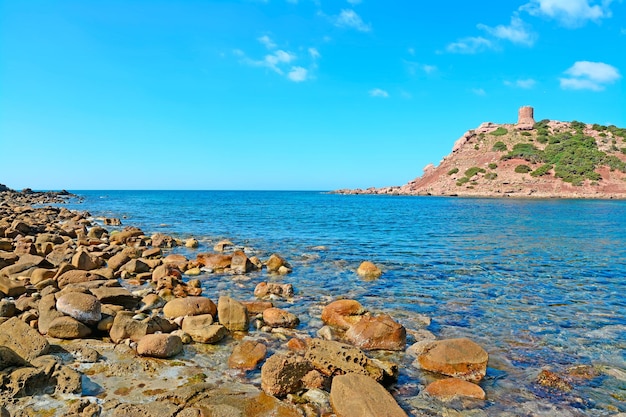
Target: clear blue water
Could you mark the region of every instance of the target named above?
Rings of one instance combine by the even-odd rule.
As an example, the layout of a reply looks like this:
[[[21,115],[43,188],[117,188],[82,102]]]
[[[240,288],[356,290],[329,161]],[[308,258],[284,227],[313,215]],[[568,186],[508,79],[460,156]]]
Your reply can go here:
[[[300,316],[302,329],[313,334],[321,326],[320,307],[336,297],[353,297],[373,312],[387,312],[411,330],[420,327],[420,314],[433,318],[428,329],[440,338],[467,336],[483,346],[490,354],[488,376],[482,383],[489,401],[469,406],[491,415],[609,415],[626,411],[626,357],[626,201],[479,199],[333,195],[317,192],[170,191],[74,191],[86,199],[80,204],[71,203],[72,208],[89,211],[93,216],[121,217],[125,224],[141,227],[146,233],[160,232],[184,238],[194,235],[203,245],[197,251],[210,251],[214,242],[225,237],[263,258],[275,251],[285,256],[295,268],[292,274],[280,279],[293,284],[299,297],[288,308]],[[433,378],[413,368],[409,355],[396,355],[392,358],[403,364],[400,379],[393,393],[408,411],[437,414],[416,393]],[[542,368],[564,374],[575,365],[591,365],[600,375],[594,379],[574,381],[574,390],[567,394],[540,389],[533,381]],[[226,292],[242,299],[252,299],[253,286],[269,277],[264,272],[252,274],[250,282],[233,281],[229,276],[207,279],[203,287],[210,298]],[[386,272],[377,281],[362,281],[354,272],[362,260],[372,260]],[[179,247],[178,251],[195,258],[195,252]]]

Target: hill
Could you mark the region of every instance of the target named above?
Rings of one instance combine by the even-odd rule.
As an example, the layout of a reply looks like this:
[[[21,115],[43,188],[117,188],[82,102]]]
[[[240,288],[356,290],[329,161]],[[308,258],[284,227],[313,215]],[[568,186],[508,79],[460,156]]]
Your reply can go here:
[[[592,125],[575,121],[563,122],[545,119],[535,124],[532,116],[533,110],[529,107],[521,107],[517,124],[497,124],[488,122],[468,131],[454,143],[451,153],[436,166],[430,165],[424,168],[424,174],[402,186],[336,191],[345,194],[382,194],[460,196],[564,198],[626,198],[626,129],[613,126]]]

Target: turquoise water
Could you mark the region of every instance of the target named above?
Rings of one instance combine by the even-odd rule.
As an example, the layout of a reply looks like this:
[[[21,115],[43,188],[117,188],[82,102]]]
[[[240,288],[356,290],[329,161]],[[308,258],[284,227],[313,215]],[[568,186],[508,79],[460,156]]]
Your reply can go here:
[[[86,200],[71,207],[88,211],[94,216],[121,217],[124,224],[140,226],[146,233],[160,232],[184,238],[194,235],[203,245],[197,251],[211,251],[214,242],[225,237],[263,259],[273,252],[281,253],[294,267],[293,273],[280,279],[293,284],[298,296],[287,308],[301,317],[300,329],[313,335],[322,324],[319,317],[321,306],[338,297],[356,298],[371,311],[389,313],[409,329],[420,328],[423,314],[433,319],[427,329],[440,338],[469,336],[491,353],[487,378],[481,383],[489,398],[485,403],[452,405],[488,415],[577,415],[602,416],[626,411],[626,359],[623,352],[626,347],[626,205],[625,201],[480,199],[420,197],[345,196],[311,192],[141,191],[75,191]],[[417,392],[433,378],[413,368],[408,355],[391,355],[403,365],[398,385],[392,389],[400,403],[410,412],[440,415]],[[563,374],[576,365],[591,365],[598,375],[590,380],[573,380],[574,389],[568,393],[550,392],[533,383],[541,368]],[[207,276],[203,285],[209,298],[225,292],[242,299],[251,299],[254,286],[269,277],[264,272],[251,274],[249,281],[234,280],[229,276]],[[377,281],[361,281],[354,272],[361,260],[370,260],[381,266],[385,274]],[[193,250],[177,248],[179,252],[195,258]]]

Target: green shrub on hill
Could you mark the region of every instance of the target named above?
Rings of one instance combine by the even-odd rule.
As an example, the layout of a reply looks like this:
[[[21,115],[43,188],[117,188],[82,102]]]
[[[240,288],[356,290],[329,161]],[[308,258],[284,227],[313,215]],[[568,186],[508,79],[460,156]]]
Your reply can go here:
[[[538,163],[543,161],[543,151],[536,148],[533,144],[525,143],[517,143],[509,153],[501,157],[502,160],[507,160],[516,158],[523,159],[529,162],[534,163]]]
[[[492,170],[497,168],[498,165],[495,163],[489,163],[488,165],[489,169],[493,169]]]
[[[526,131],[522,131],[521,134],[523,136],[529,137],[533,135],[531,133]]]
[[[471,178],[477,174],[479,173],[483,173],[487,172],[482,168],[476,167],[471,167],[465,171],[465,175],[467,178]]]
[[[459,171],[458,167],[457,167],[450,169],[447,173],[447,175],[452,175],[458,173]]]
[[[508,132],[509,131],[505,128],[501,126],[497,128],[497,129],[490,133],[491,135],[496,136],[502,136],[507,134]]]
[[[528,165],[521,164],[521,165],[516,166],[515,171],[517,173],[528,173],[532,171],[532,167],[531,169]]]
[[[498,141],[493,145],[492,150],[493,151],[503,152],[508,150],[507,146],[504,142],[500,141]]]
[[[485,174],[484,178],[488,180],[493,180],[497,177],[497,173],[493,172],[488,172],[490,173]]]
[[[548,142],[548,136],[546,135],[541,135],[537,136],[537,141],[542,144],[544,144]]]
[[[530,174],[531,176],[536,177],[543,176],[549,173],[549,171],[553,168],[553,164],[544,164],[538,168]]]
[[[614,136],[618,136],[624,138],[626,138],[626,128],[619,128],[613,125],[611,125],[607,127],[607,130],[613,134]]]
[[[469,182],[469,178],[465,177],[463,177],[458,180],[457,180],[456,184],[457,186],[461,186],[468,182]]]

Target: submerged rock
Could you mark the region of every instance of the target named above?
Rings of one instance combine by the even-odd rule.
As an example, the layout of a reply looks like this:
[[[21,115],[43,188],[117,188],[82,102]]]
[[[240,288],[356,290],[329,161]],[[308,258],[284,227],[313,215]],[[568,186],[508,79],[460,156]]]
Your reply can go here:
[[[274,307],[267,309],[263,311],[263,320],[268,326],[273,327],[294,328],[299,324],[299,320],[297,316],[287,311]]]
[[[447,339],[431,342],[427,345],[413,364],[425,370],[466,380],[472,382],[479,382],[485,376],[488,359],[488,354],[484,349],[474,342],[466,338],[461,338],[457,339]]]
[[[234,349],[228,360],[228,366],[231,368],[247,370],[255,369],[260,362],[266,357],[267,349],[263,343],[245,340],[238,344]]]
[[[424,390],[429,395],[443,401],[448,401],[458,397],[473,398],[483,400],[487,397],[483,389],[479,386],[473,383],[457,378],[447,378],[430,383]]]
[[[330,394],[330,400],[333,410],[338,417],[407,417],[407,415],[400,407],[389,392],[377,382],[368,376],[351,373],[344,375],[338,376],[333,379]]]
[[[369,261],[363,261],[359,266],[357,270],[357,274],[361,277],[365,279],[371,280],[379,278],[382,274],[382,270],[373,263]]]
[[[349,329],[354,324],[361,320],[367,311],[358,301],[349,299],[343,299],[332,302],[323,308],[321,317],[323,322],[329,325],[345,330]]]
[[[404,351],[406,343],[406,329],[400,324],[396,322],[388,315],[380,315],[375,317],[370,316],[366,316],[348,329],[345,335],[350,342],[361,349],[370,350],[387,350]]]

